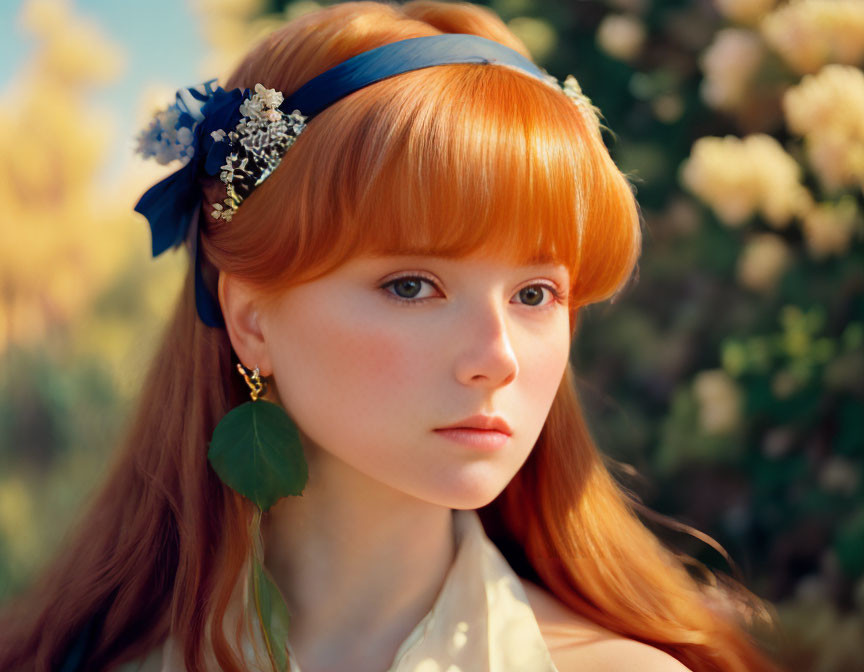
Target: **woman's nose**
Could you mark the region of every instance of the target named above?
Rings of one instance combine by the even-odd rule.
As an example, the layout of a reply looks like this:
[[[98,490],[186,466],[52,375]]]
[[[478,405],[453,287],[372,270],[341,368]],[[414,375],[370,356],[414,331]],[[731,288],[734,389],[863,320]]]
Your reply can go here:
[[[460,320],[461,324],[454,334],[457,344],[456,377],[465,385],[485,384],[496,387],[511,383],[518,373],[518,361],[508,323],[505,307],[492,304],[492,300],[486,299],[476,302],[466,312],[464,317]]]

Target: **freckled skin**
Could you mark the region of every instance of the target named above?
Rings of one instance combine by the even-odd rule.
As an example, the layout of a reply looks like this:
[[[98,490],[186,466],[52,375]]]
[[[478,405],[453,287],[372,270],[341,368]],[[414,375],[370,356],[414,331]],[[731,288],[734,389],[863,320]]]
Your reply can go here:
[[[303,432],[310,468],[321,451],[379,483],[425,501],[451,508],[479,508],[499,495],[527,458],[541,430],[568,361],[570,338],[567,307],[538,285],[556,282],[566,292],[569,278],[564,266],[513,266],[495,257],[475,255],[453,260],[430,257],[359,257],[321,279],[289,289],[273,311],[261,316],[260,322],[280,399]],[[493,453],[474,452],[431,431],[477,413],[503,415],[513,432],[503,450]],[[403,279],[400,287],[379,287],[397,276]],[[405,285],[405,275],[413,278],[416,286]],[[399,296],[415,303],[397,303]]]

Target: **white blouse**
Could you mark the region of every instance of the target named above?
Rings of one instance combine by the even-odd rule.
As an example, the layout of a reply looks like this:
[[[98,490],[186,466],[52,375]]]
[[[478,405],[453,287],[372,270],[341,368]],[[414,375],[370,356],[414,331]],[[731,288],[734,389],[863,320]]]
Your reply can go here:
[[[398,648],[388,672],[557,672],[519,577],[486,534],[476,510],[453,510],[457,549],[456,556],[433,606]],[[169,636],[162,647],[157,647],[147,658],[123,666],[119,672],[185,672],[180,651]],[[264,672],[267,668],[256,661],[255,648],[248,640],[244,644],[244,662],[249,672]],[[289,642],[290,672],[302,672],[295,659]],[[256,619],[252,619],[258,648],[262,651],[263,645]],[[226,633],[233,631],[226,626]]]

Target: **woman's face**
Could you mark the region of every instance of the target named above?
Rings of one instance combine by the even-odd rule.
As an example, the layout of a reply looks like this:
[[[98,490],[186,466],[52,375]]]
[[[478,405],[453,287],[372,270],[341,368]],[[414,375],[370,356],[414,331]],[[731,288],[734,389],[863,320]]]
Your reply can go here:
[[[313,480],[317,456],[308,451],[319,451],[373,480],[414,497],[450,508],[462,509],[483,507],[500,493],[526,460],[540,433],[569,359],[570,333],[567,304],[568,273],[564,265],[513,266],[493,257],[476,255],[459,259],[418,256],[358,257],[323,278],[289,289],[275,306],[257,317],[280,400],[303,434]],[[513,433],[499,449],[483,452],[433,431],[476,414],[502,416]]]

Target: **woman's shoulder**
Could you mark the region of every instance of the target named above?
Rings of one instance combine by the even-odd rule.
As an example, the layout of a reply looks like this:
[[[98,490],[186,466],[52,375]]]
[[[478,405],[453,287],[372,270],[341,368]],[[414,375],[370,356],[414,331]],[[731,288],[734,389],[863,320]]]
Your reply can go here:
[[[642,672],[689,672],[688,668],[671,655],[647,644],[626,637],[602,627],[570,609],[547,591],[534,583],[519,577],[555,666],[561,672],[611,672],[624,669],[638,669]]]

